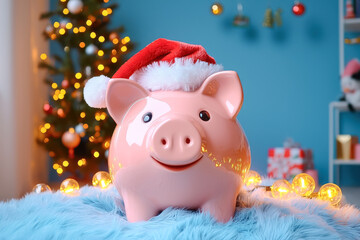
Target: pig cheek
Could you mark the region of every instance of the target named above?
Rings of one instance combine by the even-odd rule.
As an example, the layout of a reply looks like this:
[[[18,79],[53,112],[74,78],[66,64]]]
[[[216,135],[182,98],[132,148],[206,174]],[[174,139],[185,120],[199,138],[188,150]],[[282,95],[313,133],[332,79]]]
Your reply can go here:
[[[226,119],[219,116],[213,116],[211,122],[203,124],[203,126],[206,136],[202,144],[202,149],[203,154],[207,155],[210,160],[215,166],[224,168],[239,175],[243,178],[250,168],[250,149],[245,135],[238,123],[232,119]]]

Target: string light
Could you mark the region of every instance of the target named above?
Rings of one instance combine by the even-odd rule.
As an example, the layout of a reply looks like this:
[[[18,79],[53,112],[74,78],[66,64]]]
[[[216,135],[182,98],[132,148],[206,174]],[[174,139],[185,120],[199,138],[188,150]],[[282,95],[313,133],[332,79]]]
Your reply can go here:
[[[71,29],[73,26],[73,24],[69,22],[69,23],[66,24],[66,29]]]
[[[63,193],[67,194],[71,194],[75,193],[79,190],[79,186],[78,182],[74,179],[70,178],[66,178],[61,184],[60,187],[60,191]]]
[[[79,45],[80,48],[84,48],[85,47],[85,43],[84,42],[80,42]]]
[[[41,127],[40,131],[42,132],[40,133],[44,133],[43,134],[47,132],[47,129],[45,127]]]
[[[108,14],[112,14],[112,9],[111,8],[107,8],[107,10]]]
[[[108,3],[110,1],[108,0],[104,0],[104,3]]]
[[[340,188],[335,184],[331,183],[327,183],[320,188],[318,194],[319,198],[323,200],[328,201],[333,205],[335,205],[339,203],[342,197],[342,192]]]
[[[81,112],[80,115],[81,118],[85,118],[86,114],[85,112]]]
[[[60,27],[60,23],[56,21],[56,22],[53,23],[54,28],[59,28]]]
[[[99,55],[97,56],[103,56],[104,55],[104,51],[103,50],[99,50],[97,54]]]
[[[122,52],[126,52],[127,51],[127,47],[126,46],[122,46],[121,49]]]
[[[80,87],[80,83],[78,82],[77,81],[74,85],[75,90],[76,89],[79,89]]]
[[[64,35],[66,33],[65,29],[61,28],[59,31],[59,33],[60,35]]]
[[[105,41],[105,37],[103,36],[99,36],[98,41],[100,42],[104,42]]]
[[[79,72],[75,74],[75,78],[77,79],[81,79],[82,78],[82,74]]]
[[[122,44],[126,44],[126,43],[130,42],[130,37],[127,36],[121,40]]]
[[[45,60],[47,59],[47,55],[44,53],[43,52],[40,56],[40,59],[44,61]]]
[[[56,170],[59,175],[61,175],[63,173],[63,169],[60,167]]]
[[[116,57],[112,57],[111,59],[112,63],[116,63],[117,62],[117,58]]]
[[[55,40],[57,36],[56,37],[56,33],[55,35],[54,33],[50,35],[51,40]]]
[[[110,185],[111,181],[111,177],[110,174],[104,171],[100,171],[95,174],[94,175],[92,179],[92,183],[94,187],[101,187],[99,188],[104,189],[106,188]]]
[[[47,138],[44,138],[43,142],[46,143],[48,143],[50,141],[49,138],[45,137]]]
[[[55,157],[55,152],[51,151],[49,151],[49,156],[51,157]]]
[[[79,28],[79,32],[85,32],[86,30],[87,29],[83,26],[80,26]]]
[[[260,176],[256,171],[250,170],[246,175],[244,181],[245,185],[249,188],[252,189],[261,184],[262,181]]]
[[[68,167],[69,166],[69,162],[66,160],[64,160],[62,164],[64,167]]]
[[[91,26],[93,22],[89,19],[86,21],[86,25],[88,26]]]
[[[88,129],[88,124],[83,124],[83,128],[86,129]]]
[[[294,177],[293,181],[292,182],[292,188],[294,189],[295,193],[301,196],[310,196],[313,192],[315,189],[315,185],[316,185],[315,181],[310,175],[305,173],[301,173]]]
[[[51,87],[54,89],[56,89],[58,87],[57,83],[52,83]]]
[[[91,32],[90,35],[90,37],[94,39],[95,37],[96,39],[96,33],[95,32]]]
[[[93,154],[94,157],[97,158],[100,156],[99,152],[97,151],[96,150]]]
[[[65,15],[69,14],[69,10],[66,8],[63,9],[63,14]]]
[[[271,193],[274,198],[281,198],[286,199],[288,198],[290,193],[291,193],[291,189],[292,187],[290,183],[286,180],[280,179],[282,180],[279,180],[275,181],[271,188]]]
[[[94,136],[90,136],[89,139],[90,142],[94,142],[95,139]]]
[[[99,64],[98,67],[99,72],[100,71],[104,70],[104,65],[103,64]]]
[[[79,32],[79,29],[76,27],[73,28],[73,33],[76,34]]]
[[[78,166],[81,166],[79,167],[86,165],[86,160],[87,159],[83,158],[79,160],[78,160],[77,164],[78,162]]]
[[[114,38],[112,41],[114,45],[118,44],[119,43],[119,39],[118,38]]]
[[[112,54],[115,55],[116,55],[117,51],[116,49],[112,49]]]
[[[102,13],[102,15],[106,17],[108,15],[108,11],[107,10],[103,10]]]
[[[46,129],[50,129],[51,128],[51,124],[49,123],[45,123],[44,126]]]

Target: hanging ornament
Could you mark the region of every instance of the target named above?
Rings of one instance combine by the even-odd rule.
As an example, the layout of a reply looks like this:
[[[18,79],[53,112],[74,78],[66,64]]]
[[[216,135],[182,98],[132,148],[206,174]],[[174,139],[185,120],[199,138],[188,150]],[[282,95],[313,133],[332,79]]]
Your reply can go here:
[[[281,15],[282,13],[282,9],[280,8],[276,10],[274,16],[274,21],[277,26],[280,27],[282,26],[282,19]]]
[[[103,189],[107,188],[110,184],[112,182],[111,177],[109,173],[104,171],[99,171],[93,176],[92,183],[94,187],[99,187]]]
[[[352,0],[347,0],[346,3],[346,13],[345,18],[347,19],[351,18],[355,18],[354,8]]]
[[[219,3],[215,3],[211,6],[211,10],[212,14],[217,15],[218,15],[222,14],[223,10],[223,6]]]
[[[98,48],[93,44],[88,45],[85,49],[85,53],[88,55],[92,55],[95,54],[98,50]]]
[[[66,89],[67,88],[69,87],[69,81],[66,79],[64,79],[61,84],[62,88]]]
[[[61,108],[60,107],[57,111],[57,114],[59,118],[65,118],[66,116],[64,110]]]
[[[53,112],[53,108],[50,104],[46,103],[45,105],[44,103],[43,110],[46,114],[52,114]]]
[[[69,150],[69,158],[72,159],[74,158],[74,148],[75,148],[80,144],[81,140],[81,139],[78,133],[75,132],[74,128],[71,128],[63,134],[61,139],[64,146],[66,146]]]
[[[300,16],[304,14],[305,12],[305,5],[298,1],[295,1],[295,2],[292,8],[292,12],[297,16]]]
[[[234,18],[233,23],[234,27],[235,26],[243,27],[248,26],[249,22],[249,18],[248,17],[243,15],[243,8],[242,4],[238,3],[237,7],[238,13]]]
[[[71,178],[67,178],[62,182],[60,186],[60,190],[62,193],[69,194],[73,194],[77,193],[79,189],[79,185],[77,181],[76,180]]]
[[[265,12],[264,20],[263,23],[263,27],[265,27],[272,28],[273,26],[273,21],[274,23],[272,10],[271,8],[267,8]]]
[[[35,185],[32,190],[32,192],[37,193],[37,194],[40,193],[48,191],[51,191],[51,189],[48,185],[43,183],[38,183],[40,184]]]
[[[81,12],[83,8],[83,2],[80,0],[69,0],[67,4],[67,7],[72,14],[77,14]]]
[[[112,32],[111,34],[110,32],[109,39],[111,41],[112,41],[117,38],[119,38],[118,34],[114,32]]]

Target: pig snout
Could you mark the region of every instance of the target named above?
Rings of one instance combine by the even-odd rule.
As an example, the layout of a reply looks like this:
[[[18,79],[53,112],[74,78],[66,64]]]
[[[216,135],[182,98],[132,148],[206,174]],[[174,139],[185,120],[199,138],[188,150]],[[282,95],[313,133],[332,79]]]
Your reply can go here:
[[[150,139],[150,151],[151,157],[155,158],[157,161],[166,165],[175,166],[180,166],[189,164],[194,162],[198,160],[202,157],[201,150],[201,136],[199,132],[195,126],[188,121],[181,119],[170,119],[160,123],[156,126]]]

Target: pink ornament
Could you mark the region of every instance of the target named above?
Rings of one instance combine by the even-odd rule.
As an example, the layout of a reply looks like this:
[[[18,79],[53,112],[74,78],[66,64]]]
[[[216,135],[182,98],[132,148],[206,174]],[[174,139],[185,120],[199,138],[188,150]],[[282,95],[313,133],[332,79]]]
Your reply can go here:
[[[74,148],[76,148],[80,143],[81,139],[79,135],[79,134],[76,133],[74,129],[70,129],[70,130],[66,132],[62,135],[62,139],[61,139],[63,144],[69,149],[69,156],[71,159],[74,158]]]
[[[69,86],[69,81],[66,79],[64,79],[61,84],[64,89],[68,88]]]

